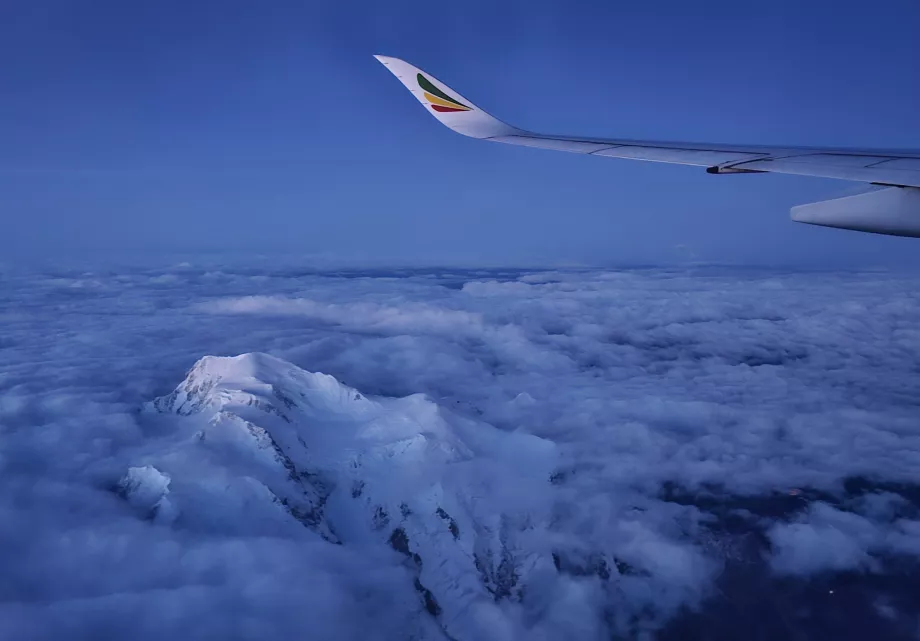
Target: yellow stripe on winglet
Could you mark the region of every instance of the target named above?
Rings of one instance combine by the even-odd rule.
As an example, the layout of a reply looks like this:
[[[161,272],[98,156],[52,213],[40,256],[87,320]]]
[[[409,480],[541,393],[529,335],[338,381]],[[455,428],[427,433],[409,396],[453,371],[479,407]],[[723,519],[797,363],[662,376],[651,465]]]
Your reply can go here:
[[[443,99],[427,92],[423,92],[424,96],[430,103],[454,109],[465,110],[469,110],[469,108],[461,104]]]

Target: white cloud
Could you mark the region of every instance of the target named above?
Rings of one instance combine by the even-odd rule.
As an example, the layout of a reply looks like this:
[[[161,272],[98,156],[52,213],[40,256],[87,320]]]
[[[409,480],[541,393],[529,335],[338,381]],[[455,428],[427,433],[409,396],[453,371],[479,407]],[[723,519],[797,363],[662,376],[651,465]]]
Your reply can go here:
[[[254,265],[189,264],[172,270],[109,268],[0,273],[0,481],[6,489],[0,496],[0,636],[15,638],[88,638],[108,630],[114,638],[265,638],[309,630],[319,638],[401,638],[415,625],[420,638],[438,638],[399,557],[370,547],[338,546],[274,523],[272,513],[257,510],[261,489],[219,459],[201,461],[201,485],[184,481],[168,468],[169,452],[181,452],[174,429],[137,412],[145,402],[169,392],[201,356],[267,352],[308,370],[324,372],[368,395],[426,395],[430,402],[459,416],[546,440],[560,458],[552,483],[539,489],[509,480],[536,454],[523,448],[474,459],[494,502],[457,510],[460,529],[487,518],[483,505],[504,505],[506,537],[527,569],[529,589],[520,603],[475,606],[478,617],[513,638],[603,638],[610,631],[652,630],[689,608],[719,598],[720,567],[742,554],[734,527],[765,530],[773,548],[767,561],[776,573],[794,577],[848,570],[886,576],[888,559],[917,557],[916,470],[920,468],[920,421],[917,416],[916,355],[920,340],[920,289],[914,274],[783,273],[724,269],[536,272],[520,271],[337,272],[333,274],[267,261]],[[132,507],[112,491],[131,469],[149,465],[170,478],[168,491]],[[211,506],[192,519],[143,520],[143,507],[164,498],[178,510],[192,499]],[[543,530],[510,518],[516,501],[547,517]],[[898,595],[865,601],[871,612],[902,608]],[[868,487],[848,497],[843,482],[858,476]],[[252,501],[227,502],[227,489]]]
[[[822,502],[816,502],[793,522],[776,524],[767,532],[773,547],[771,565],[777,573],[807,575],[830,571],[854,570],[867,571],[881,571],[878,555],[920,557],[920,522],[900,519],[879,521],[860,515],[839,510]],[[874,510],[872,516],[879,516]]]
[[[769,531],[769,536],[774,549],[771,565],[775,571],[785,574],[813,574],[824,571],[859,570],[870,570],[874,565],[869,550],[877,538],[876,527],[869,521],[857,515],[838,511],[822,503],[813,505],[807,521],[778,524]]]

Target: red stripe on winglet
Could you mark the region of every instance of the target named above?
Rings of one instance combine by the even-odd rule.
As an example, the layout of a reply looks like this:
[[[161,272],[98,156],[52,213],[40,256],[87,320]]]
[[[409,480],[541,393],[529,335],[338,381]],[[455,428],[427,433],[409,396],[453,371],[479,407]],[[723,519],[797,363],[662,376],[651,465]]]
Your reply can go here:
[[[439,105],[432,104],[431,106],[435,111],[444,113],[445,112],[458,112],[467,111],[467,109],[455,108],[447,107]]]

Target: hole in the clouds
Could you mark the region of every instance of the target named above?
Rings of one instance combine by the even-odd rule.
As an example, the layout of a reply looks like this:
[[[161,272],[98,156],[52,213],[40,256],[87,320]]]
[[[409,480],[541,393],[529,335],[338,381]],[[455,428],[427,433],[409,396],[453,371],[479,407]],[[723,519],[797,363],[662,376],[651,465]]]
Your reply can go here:
[[[842,495],[804,488],[753,496],[736,496],[715,485],[692,491],[667,482],[662,488],[662,499],[697,508],[707,515],[703,522],[713,537],[708,545],[725,561],[712,594],[696,612],[685,611],[666,625],[659,638],[672,641],[704,635],[710,639],[730,641],[746,630],[766,638],[816,638],[832,632],[835,638],[855,639],[876,638],[882,633],[899,639],[901,633],[912,634],[914,624],[909,614],[920,608],[920,594],[912,578],[920,567],[916,558],[900,556],[892,551],[874,550],[875,571],[869,574],[862,571],[825,571],[800,577],[778,575],[769,567],[768,558],[777,552],[766,535],[766,529],[777,523],[798,522],[812,505],[833,505],[844,511],[861,507],[858,499],[900,490],[906,502],[916,491],[916,486],[887,483],[874,483],[862,477],[851,477],[845,481]],[[816,542],[823,546],[841,545],[835,538]],[[895,518],[899,515],[886,514],[884,518]]]
[[[657,353],[670,351],[677,355],[683,350],[699,345],[699,340],[695,338],[670,335],[663,336],[650,333],[631,334],[620,332],[610,332],[606,338],[606,342],[614,345],[634,347],[640,350]]]
[[[862,497],[869,494],[888,493],[898,496],[905,500],[905,505],[916,510],[920,510],[920,483],[907,483],[878,480],[873,480],[863,476],[851,476],[844,479],[843,488],[848,498]]]
[[[463,289],[464,285],[470,281],[464,280],[443,280],[438,284],[446,289],[459,291]]]
[[[711,524],[720,529],[732,530],[745,527],[738,519],[745,520],[747,516],[772,519],[786,519],[807,508],[809,502],[817,500],[834,500],[833,495],[815,490],[795,488],[788,488],[768,494],[750,495],[734,495],[723,486],[716,484],[706,484],[696,489],[686,488],[671,480],[662,484],[658,497],[664,501],[697,508],[716,518]]]
[[[582,551],[558,549],[550,554],[557,572],[577,577],[595,576],[604,581],[610,580],[611,575],[611,567],[606,558],[601,553],[586,553]],[[613,563],[620,575],[636,575],[639,573],[634,568],[624,561],[614,558]]]
[[[549,336],[567,336],[572,327],[567,323],[550,321],[542,323],[542,329],[545,334]]]
[[[802,361],[808,358],[808,352],[804,349],[784,349],[780,348],[775,350],[765,349],[761,349],[739,356],[736,362],[750,367],[771,366],[782,366]],[[733,361],[730,357],[725,360]]]
[[[845,572],[824,575],[808,579],[774,577],[763,562],[750,560],[743,562],[729,561],[716,582],[714,594],[697,611],[684,611],[666,625],[656,638],[667,641],[703,638],[715,641],[734,641],[741,638],[784,639],[811,639],[830,638],[856,641],[883,638],[911,640],[916,633],[916,613],[920,608],[920,594],[912,578],[917,569],[915,564],[881,573]]]

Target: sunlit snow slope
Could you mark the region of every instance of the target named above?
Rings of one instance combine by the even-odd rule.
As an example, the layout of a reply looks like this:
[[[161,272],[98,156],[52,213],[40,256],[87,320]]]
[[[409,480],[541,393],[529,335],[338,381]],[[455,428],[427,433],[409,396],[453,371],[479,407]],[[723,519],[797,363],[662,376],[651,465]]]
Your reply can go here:
[[[486,424],[448,412],[421,394],[400,398],[370,398],[324,374],[308,372],[270,355],[255,353],[230,358],[204,357],[190,370],[185,380],[171,393],[148,404],[145,410],[172,417],[162,427],[176,426],[173,436],[129,470],[118,489],[152,520],[212,529],[247,529],[270,535],[301,527],[333,544],[388,547],[405,558],[421,603],[451,637],[466,639],[508,638],[498,602],[518,602],[524,589],[543,575],[556,573],[550,541],[545,534],[550,516],[545,498],[555,463],[555,445],[531,435],[502,432]],[[599,559],[605,577],[611,566]]]

